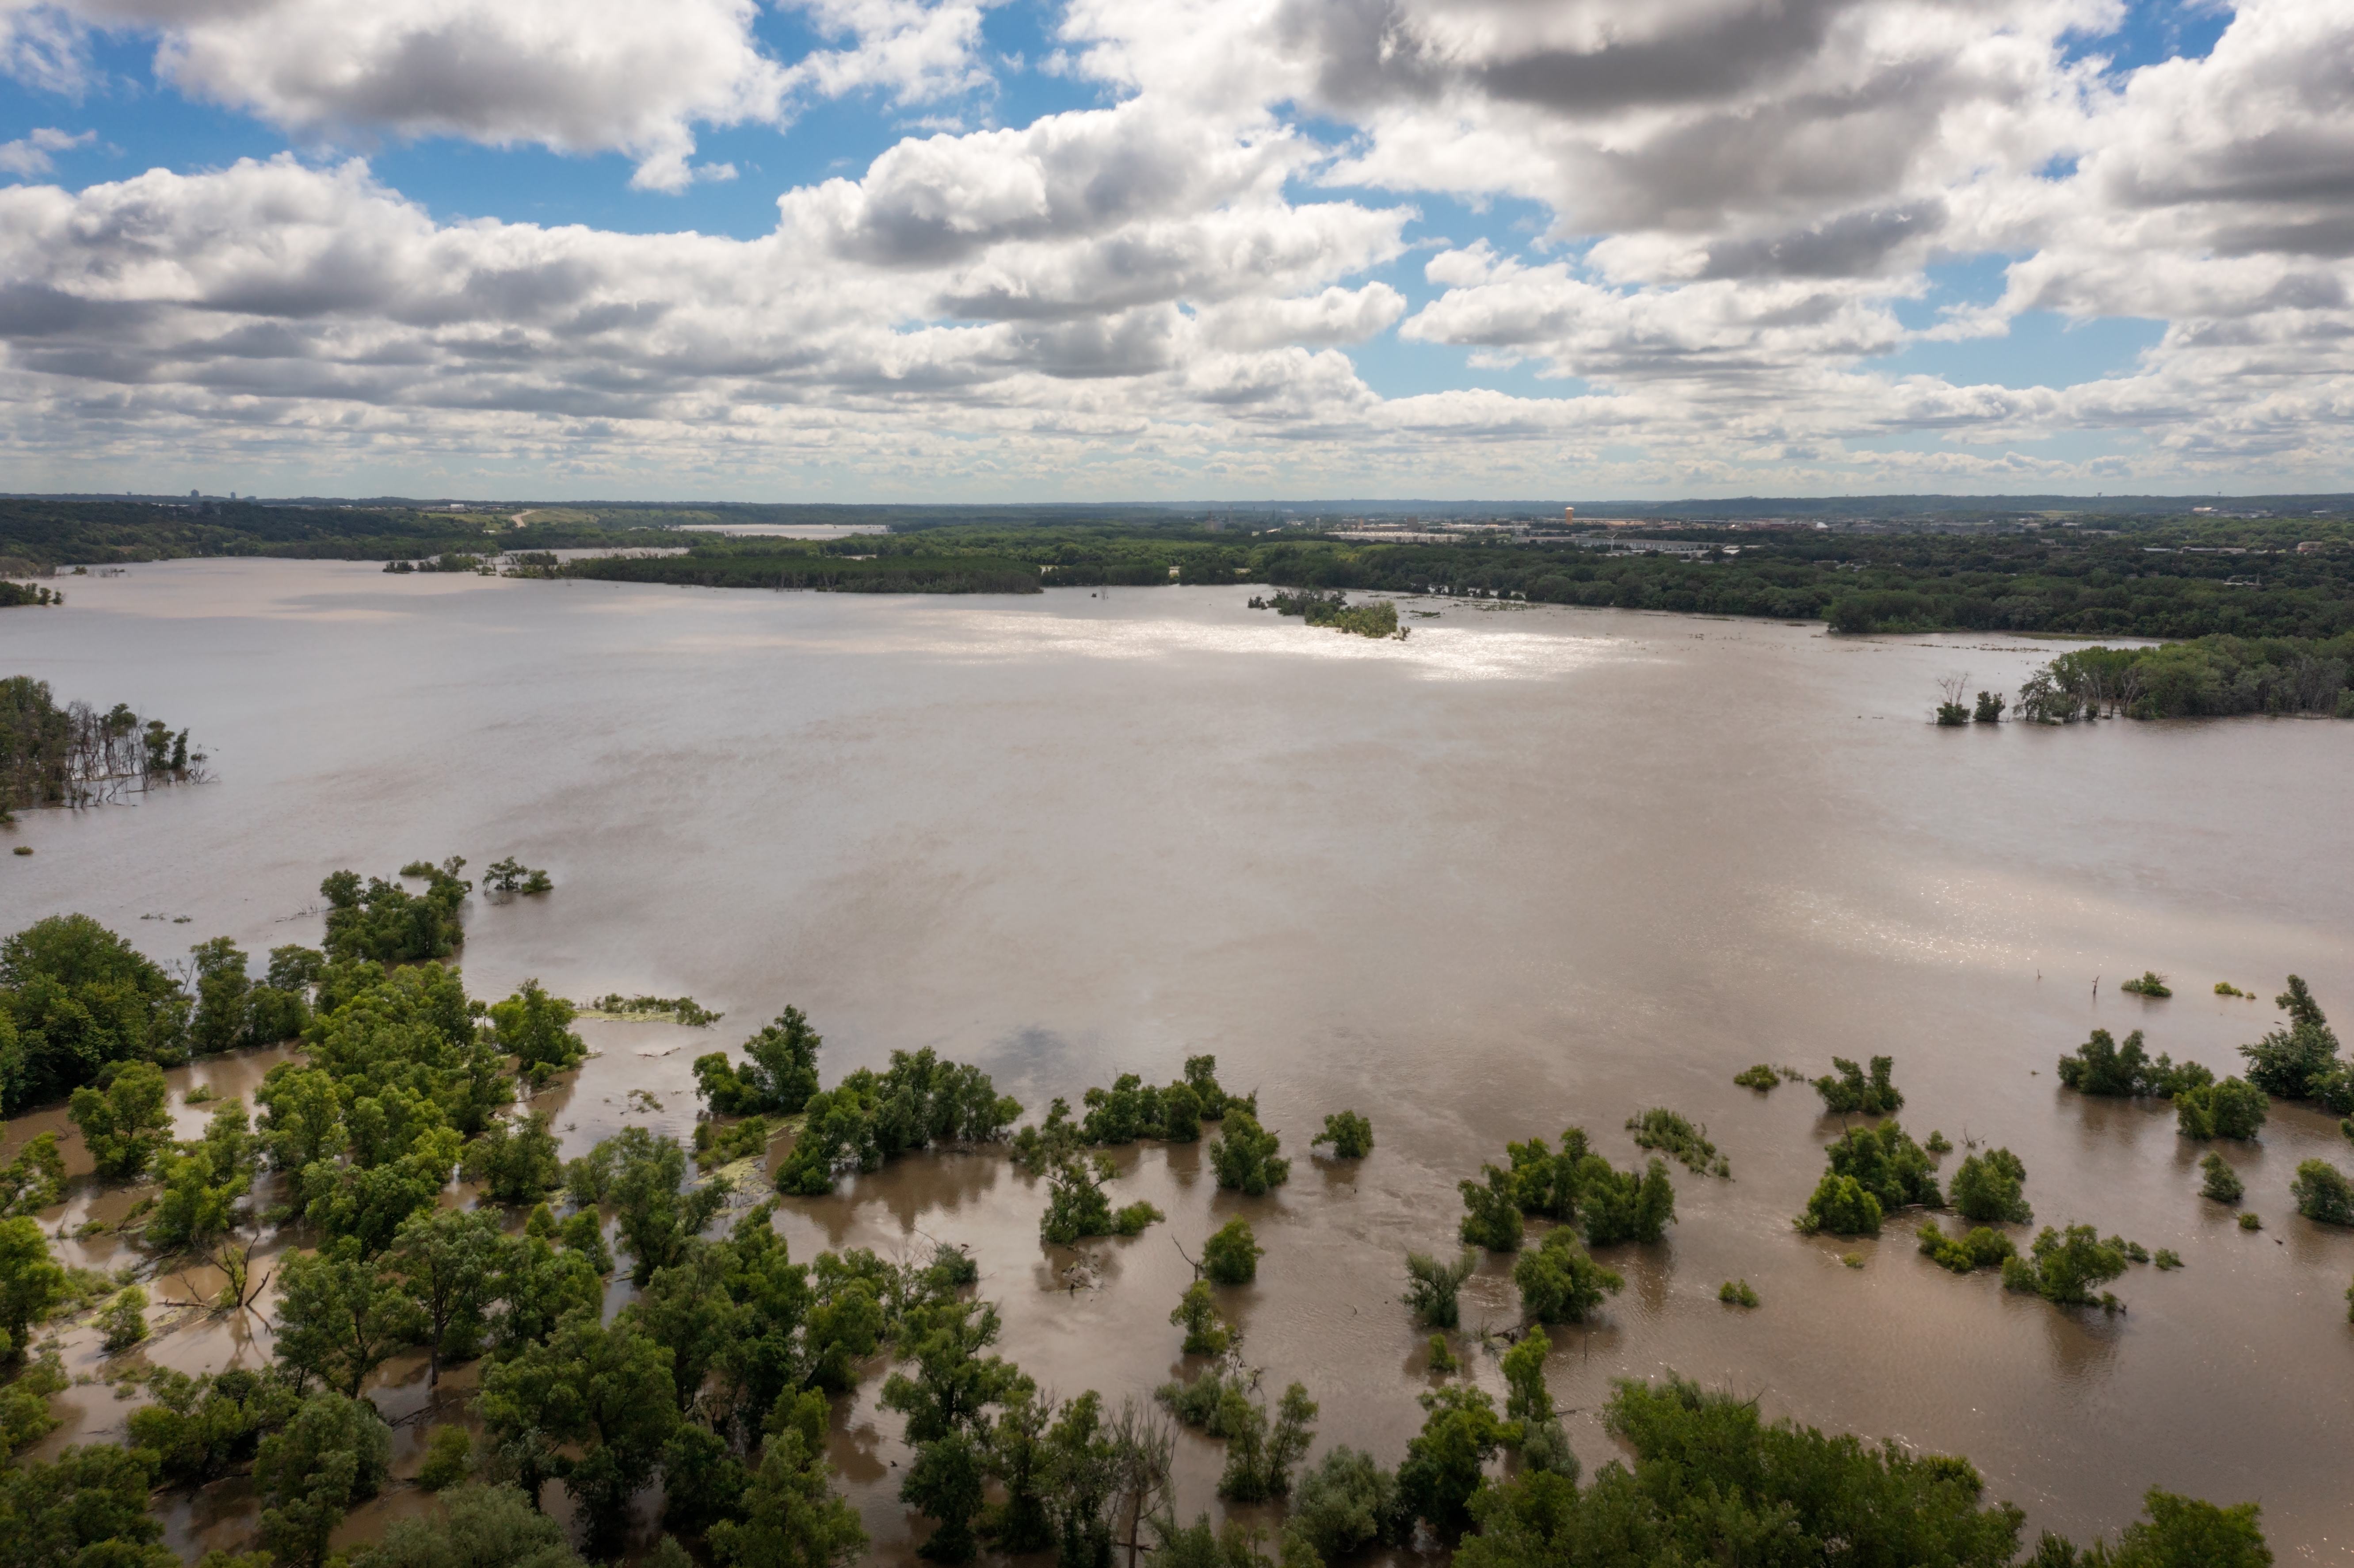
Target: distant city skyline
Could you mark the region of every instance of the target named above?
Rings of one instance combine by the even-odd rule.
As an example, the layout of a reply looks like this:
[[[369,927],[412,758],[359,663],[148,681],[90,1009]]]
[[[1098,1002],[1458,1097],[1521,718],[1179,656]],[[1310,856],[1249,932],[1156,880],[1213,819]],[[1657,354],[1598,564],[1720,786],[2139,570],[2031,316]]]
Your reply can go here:
[[[1281,503],[1289,496],[1653,499],[1873,493],[2308,495],[2353,490],[2354,13],[2339,0],[1273,0],[506,1],[260,0],[224,10],[137,0],[0,0],[0,452],[16,492],[749,501]]]

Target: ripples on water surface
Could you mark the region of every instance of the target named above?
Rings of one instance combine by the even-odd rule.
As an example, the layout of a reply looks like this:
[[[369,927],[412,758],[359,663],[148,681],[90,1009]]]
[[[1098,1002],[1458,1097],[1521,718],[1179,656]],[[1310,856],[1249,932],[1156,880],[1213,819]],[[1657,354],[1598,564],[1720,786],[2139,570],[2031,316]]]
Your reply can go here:
[[[1419,1418],[1423,1342],[1396,1302],[1399,1254],[1450,1243],[1459,1180],[1515,1139],[1582,1123],[1623,1164],[1628,1115],[1663,1103],[1707,1124],[1736,1179],[1678,1176],[1680,1221],[1664,1246],[1611,1257],[1628,1283],[1597,1327],[1560,1330],[1551,1375],[1588,1469],[1613,1452],[1594,1418],[1613,1377],[1677,1371],[1761,1395],[1769,1413],[1967,1454],[2041,1526],[2084,1536],[2128,1519],[2147,1485],[2259,1501],[2284,1561],[2348,1559],[2354,1340],[2344,1301],[2354,1239],[2296,1220],[2285,1187],[2298,1159],[2354,1157],[2327,1118],[2282,1106],[2257,1147],[2229,1150],[2269,1228],[2249,1236],[2196,1195],[2195,1157],[2164,1111],[2062,1095],[2052,1063],[2099,1024],[2228,1072],[2274,1010],[2207,994],[2220,978],[2270,996],[2292,969],[2349,1019],[2354,725],[2288,721],[1940,732],[1922,723],[1947,671],[2011,690],[2049,648],[1975,639],[1837,642],[1808,628],[1567,609],[1445,609],[1401,644],[1348,638],[1243,608],[1250,589],[1061,590],[1031,599],[861,598],[401,576],[334,564],[185,562],[73,582],[69,609],[0,615],[0,662],[75,696],[193,726],[220,779],[133,808],[27,819],[32,859],[0,859],[0,925],[82,909],[169,961],[199,938],[229,933],[250,951],[318,937],[315,886],[335,866],[381,874],[417,855],[517,856],[557,875],[551,898],[470,910],[470,989],[494,997],[529,975],[565,993],[686,992],[730,1014],[712,1033],[611,1022],[583,1026],[599,1057],[557,1098],[568,1156],[620,1126],[633,1087],[663,1102],[642,1125],[691,1128],[691,1059],[795,1001],[826,1032],[828,1076],[918,1044],[979,1061],[1034,1108],[1130,1069],[1160,1081],[1204,1051],[1285,1135],[1294,1179],[1263,1201],[1215,1192],[1199,1149],[1120,1150],[1119,1202],[1147,1197],[1172,1217],[1135,1240],[1097,1245],[1101,1288],[1072,1294],[1034,1232],[1044,1191],[997,1159],[925,1158],[783,1213],[794,1248],[970,1242],[1008,1323],[1003,1349],[1055,1391],[1140,1392],[1171,1374],[1187,1248],[1232,1213],[1248,1214],[1271,1253],[1239,1308],[1250,1361],[1322,1401],[1321,1435],[1396,1458]],[[1893,1054],[1911,1128],[2006,1143],[2024,1158],[2039,1222],[2085,1221],[2184,1255],[2180,1274],[2129,1273],[2126,1318],[2077,1318],[1932,1267],[1899,1226],[1875,1245],[1806,1241],[1790,1231],[1837,1128],[1801,1086],[1759,1098],[1729,1081],[1744,1065]],[[873,1379],[843,1415],[835,1456],[886,1554],[904,1554],[895,1418],[876,1413]],[[230,1544],[251,1513],[238,1483],[176,1508],[175,1543]],[[1305,1158],[1323,1113],[1347,1106],[1373,1118],[1379,1147],[1355,1170]],[[193,1371],[267,1347],[197,1326],[151,1352]],[[1490,1263],[1467,1289],[1466,1326],[1515,1318],[1507,1270]],[[104,1387],[77,1390],[63,1442],[122,1427]],[[1216,1450],[1187,1436],[1184,1510],[1210,1506]],[[396,1414],[425,1404],[422,1361],[396,1363],[378,1398]],[[2144,1004],[2114,986],[2147,967],[2175,976],[2174,1000]],[[240,1087],[267,1060],[179,1073]],[[1742,1315],[1714,1296],[1745,1276],[1766,1305]],[[404,1492],[348,1527],[370,1534]]]

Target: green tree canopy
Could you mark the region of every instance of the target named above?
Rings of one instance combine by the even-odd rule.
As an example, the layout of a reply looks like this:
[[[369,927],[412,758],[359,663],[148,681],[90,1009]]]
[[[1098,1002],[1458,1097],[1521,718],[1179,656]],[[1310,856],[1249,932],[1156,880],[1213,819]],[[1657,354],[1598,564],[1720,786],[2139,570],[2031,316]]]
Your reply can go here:
[[[323,1561],[330,1535],[354,1503],[375,1496],[388,1475],[391,1443],[389,1430],[371,1403],[323,1390],[309,1396],[284,1429],[261,1440],[255,1457],[254,1480],[266,1506],[261,1520],[261,1540],[280,1563],[305,1567]]]
[[[0,1033],[0,1098],[10,1112],[57,1098],[92,1080],[111,1063],[179,1061],[185,1056],[190,1000],[168,973],[93,918],[79,914],[43,918],[0,942],[0,1009],[8,1024]]]

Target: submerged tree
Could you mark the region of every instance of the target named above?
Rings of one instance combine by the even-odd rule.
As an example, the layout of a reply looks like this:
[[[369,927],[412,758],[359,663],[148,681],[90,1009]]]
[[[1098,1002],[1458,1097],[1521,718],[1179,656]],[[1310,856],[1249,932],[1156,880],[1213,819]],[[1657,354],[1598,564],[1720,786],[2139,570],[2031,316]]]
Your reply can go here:
[[[519,1119],[497,1118],[463,1150],[462,1170],[467,1178],[482,1182],[487,1196],[502,1204],[519,1205],[539,1203],[562,1182],[562,1167],[549,1114],[535,1112]]]
[[[1491,1165],[1482,1165],[1483,1181],[1466,1180],[1458,1183],[1467,1212],[1458,1227],[1458,1238],[1466,1245],[1494,1252],[1516,1252],[1522,1244],[1524,1230],[1519,1198],[1511,1172]]]
[[[1602,1304],[1605,1296],[1623,1288],[1623,1277],[1594,1262],[1570,1229],[1557,1228],[1548,1233],[1537,1248],[1522,1255],[1513,1266],[1513,1279],[1520,1291],[1524,1313],[1540,1323],[1582,1322]]]
[[[2319,1223],[2339,1225],[2354,1225],[2354,1182],[2330,1163],[2318,1159],[2309,1159],[2299,1163],[2292,1188],[2299,1213]]]
[[[2139,1030],[2133,1031],[2120,1046],[2107,1030],[2095,1029],[2073,1054],[2059,1058],[2058,1074],[2062,1086],[2096,1097],[2151,1097],[2168,1098],[2214,1083],[2214,1075],[2201,1065],[2187,1062],[2177,1067],[2166,1054],[2149,1060]]]
[[[1418,1396],[1427,1414],[1420,1433],[1411,1440],[1397,1476],[1399,1512],[1405,1520],[1424,1520],[1444,1542],[1458,1535],[1472,1522],[1470,1503],[1485,1484],[1484,1467],[1514,1433],[1497,1416],[1492,1397],[1474,1385],[1457,1383]]]
[[[66,1272],[52,1260],[48,1242],[37,1221],[27,1216],[0,1221],[0,1357],[12,1361],[22,1358],[27,1348],[28,1326],[46,1318],[66,1291]]]
[[[185,1059],[190,1000],[173,977],[94,918],[69,914],[38,920],[0,942],[0,1094],[9,1113],[66,1095],[90,1081],[114,1063],[174,1063]]]
[[[1416,1322],[1428,1328],[1451,1329],[1459,1321],[1458,1298],[1461,1286],[1478,1267],[1478,1253],[1467,1251],[1453,1262],[1445,1262],[1425,1254],[1410,1251],[1406,1255],[1407,1290],[1403,1298],[1410,1308]]]
[[[2002,1279],[2007,1289],[2035,1294],[2061,1305],[2112,1305],[2114,1297],[2094,1294],[2094,1288],[2124,1274],[2128,1261],[2124,1249],[2101,1239],[2093,1225],[2071,1225],[2062,1233],[2046,1225],[2037,1236],[2027,1256],[2013,1255],[2003,1262]]]
[[[488,1366],[478,1404],[488,1437],[527,1495],[535,1497],[545,1478],[560,1478],[588,1518],[593,1536],[610,1540],[624,1520],[630,1499],[653,1478],[678,1418],[671,1370],[673,1355],[625,1318],[606,1328],[586,1312],[567,1318],[545,1342],[531,1345],[513,1359]]]
[[[2226,1203],[2238,1202],[2243,1193],[2243,1185],[2230,1164],[2218,1153],[2211,1151],[2201,1159],[2200,1167],[2203,1177],[2201,1194],[2209,1199]]]
[[[1298,1534],[1322,1562],[1331,1563],[1350,1553],[1395,1542],[1398,1531],[1397,1484],[1394,1475],[1379,1465],[1371,1456],[1342,1444],[1329,1449],[1318,1463],[1305,1470],[1296,1483],[1287,1517],[1287,1534]]]
[[[1224,1118],[1220,1138],[1210,1145],[1209,1155],[1219,1186],[1255,1197],[1288,1180],[1289,1160],[1279,1157],[1279,1135],[1263,1129],[1250,1111],[1231,1107]]]
[[[492,1036],[499,1050],[517,1058],[519,1066],[536,1084],[551,1075],[576,1066],[588,1055],[584,1042],[569,1028],[578,1013],[571,1001],[547,993],[536,979],[527,979],[510,998],[491,1005]]]
[[[1190,1286],[1169,1318],[1172,1324],[1185,1329],[1182,1354],[1221,1357],[1234,1345],[1237,1336],[1218,1311],[1214,1292],[1207,1282],[1197,1279]]]
[[[363,1258],[357,1240],[347,1238],[317,1254],[289,1253],[280,1266],[275,1347],[280,1361],[294,1373],[298,1393],[311,1377],[347,1397],[356,1398],[371,1372],[419,1333],[419,1314],[410,1298],[387,1273]]]
[[[1805,1212],[1794,1222],[1799,1230],[1809,1234],[1827,1233],[1840,1237],[1878,1234],[1884,1213],[1877,1198],[1853,1177],[1826,1171],[1810,1198]]]
[[[1516,1478],[1474,1489],[1466,1509],[1479,1527],[1455,1554],[1462,1568],[1551,1568],[1563,1563],[1627,1568],[1665,1560],[1669,1542],[1675,1561],[1697,1563],[1769,1561],[1877,1564],[1939,1563],[1953,1568],[2007,1568],[2016,1557],[2024,1514],[2010,1504],[1986,1504],[1981,1478],[1965,1460],[1761,1419],[1755,1403],[1670,1377],[1659,1383],[1619,1383],[1606,1410],[1606,1427],[1633,1452],[1633,1463],[1604,1466],[1591,1487],[1580,1489],[1572,1475],[1523,1468]]]
[[[444,1362],[469,1361],[477,1353],[486,1329],[486,1310],[492,1298],[504,1240],[493,1216],[483,1212],[432,1209],[405,1221],[386,1257],[386,1266],[412,1309],[412,1318],[429,1351],[429,1383],[437,1382]]]
[[[1227,1461],[1218,1484],[1218,1494],[1230,1501],[1248,1503],[1283,1498],[1290,1492],[1292,1473],[1311,1446],[1318,1404],[1309,1398],[1303,1383],[1289,1383],[1278,1406],[1271,1427],[1265,1405],[1230,1386],[1222,1398],[1219,1417],[1227,1443]]]
[[[713,1114],[724,1116],[790,1116],[800,1114],[818,1090],[817,1059],[823,1041],[800,1009],[789,1006],[771,1022],[745,1043],[746,1063],[735,1064],[722,1052],[698,1057],[693,1065],[699,1091]]]
[[[2174,1095],[2179,1134],[2200,1141],[2220,1138],[2245,1140],[2254,1138],[2268,1117],[2269,1102],[2264,1090],[2236,1077],[2227,1077],[2219,1082],[2191,1086]]]
[[[360,1568],[585,1568],[570,1547],[563,1526],[536,1510],[516,1488],[501,1486],[462,1486],[441,1492],[439,1516],[397,1520],[387,1525],[383,1539],[355,1560]]]
[[[1834,1175],[1851,1178],[1876,1199],[1883,1215],[1907,1206],[1942,1207],[1943,1200],[1929,1155],[1893,1120],[1877,1127],[1850,1128],[1827,1149],[1828,1171]]]
[[[2048,1532],[2043,1535],[2028,1568],[2269,1568],[2274,1560],[2259,1526],[2260,1508],[2253,1502],[2225,1507],[2152,1489],[2144,1496],[2144,1518],[2126,1526],[2114,1547],[2100,1541],[2083,1550]]]
[[[2032,1211],[2022,1195],[2026,1172],[2022,1162],[2006,1148],[1966,1157],[1952,1181],[1952,1200],[1955,1209],[1965,1218],[1974,1222],[2026,1224],[2032,1220]]]
[[[170,1144],[169,1093],[162,1071],[151,1062],[135,1061],[109,1065],[99,1071],[99,1087],[77,1087],[71,1097],[68,1117],[81,1129],[97,1173],[107,1178],[134,1178],[144,1172],[150,1162]]]
[[[2289,1015],[2286,1025],[2240,1049],[2248,1063],[2248,1080],[2264,1092],[2285,1098],[2318,1100],[2336,1114],[2354,1111],[2354,1069],[2338,1062],[2338,1042],[2304,980],[2292,974],[2274,1003]]]
[[[1254,1281],[1259,1259],[1267,1250],[1258,1245],[1247,1221],[1235,1216],[1204,1242],[1202,1270],[1210,1281],[1222,1286],[1240,1286]]]
[[[261,1441],[255,1459],[254,1480],[266,1507],[260,1520],[261,1540],[278,1562],[297,1565],[317,1564],[324,1559],[330,1536],[352,1505],[377,1494],[389,1472],[390,1431],[369,1402],[323,1390],[311,1395],[284,1430]]]
[[[741,1520],[724,1520],[713,1526],[708,1539],[715,1557],[731,1568],[767,1568],[789,1563],[794,1568],[846,1568],[863,1555],[869,1542],[856,1510],[832,1490],[822,1452],[812,1450],[802,1433],[788,1428],[769,1442],[757,1472],[743,1496]]]
[[[687,1160],[686,1150],[673,1138],[629,1126],[608,1143],[613,1147],[613,1171],[610,1198],[617,1210],[620,1238],[633,1258],[632,1282],[642,1287],[657,1269],[677,1264],[690,1244],[724,1205],[730,1189],[723,1180],[715,1178],[683,1192]]]

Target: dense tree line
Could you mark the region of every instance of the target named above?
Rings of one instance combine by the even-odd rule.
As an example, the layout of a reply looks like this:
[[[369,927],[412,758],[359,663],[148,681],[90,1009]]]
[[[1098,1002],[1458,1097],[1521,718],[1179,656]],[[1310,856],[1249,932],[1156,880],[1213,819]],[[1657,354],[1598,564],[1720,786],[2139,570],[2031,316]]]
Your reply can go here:
[[[1034,566],[1013,558],[975,556],[894,555],[864,559],[832,554],[797,541],[695,536],[684,555],[592,556],[575,560],[558,569],[563,576],[599,580],[703,587],[880,593],[1023,594],[1042,592],[1042,573]]]
[[[1362,590],[1829,621],[1840,631],[2016,630],[2193,639],[2205,637],[2331,639],[2354,631],[2354,550],[2301,553],[2267,536],[2234,554],[2192,553],[2240,536],[2220,524],[2152,519],[2115,537],[2064,532],[1961,535],[1927,532],[1860,535],[1685,529],[1681,535],[1721,546],[1698,557],[1596,550],[1563,544],[1397,545],[1326,540],[1288,530],[1247,536],[1208,535],[1193,526],[1099,523],[930,528],[820,542],[734,540],[699,543],[678,563],[612,561],[566,568],[578,574],[726,586],[852,588],[902,581],[909,591],[1033,591],[1038,587],[1271,584],[1306,597]]]
[[[2013,1504],[1986,1502],[1983,1478],[1966,1460],[1762,1419],[1755,1404],[1671,1378],[1656,1384],[1620,1383],[1606,1410],[1606,1426],[1635,1454],[1632,1466],[1612,1461],[1581,1489],[1575,1474],[1543,1469],[1475,1489],[1465,1505],[1478,1530],[1457,1552],[1462,1568],[1649,1568],[1700,1562],[1808,1562],[1891,1568],[1934,1563],[1962,1568],[1999,1568],[2018,1559],[2025,1514]],[[2126,1529],[2117,1542],[2083,1550],[2047,1533],[2031,1554],[2033,1568],[2166,1568],[2196,1563],[2218,1568],[2257,1568],[2271,1562],[2252,1503],[2228,1509],[2157,1490],[2146,1499],[2146,1518]]]
[[[427,512],[407,507],[267,506],[237,501],[170,503],[111,501],[53,501],[29,498],[0,500],[0,554],[42,570],[73,563],[93,567],[196,556],[260,556],[359,560],[410,558],[456,552],[673,545],[679,536],[655,527],[631,525],[639,520],[545,519],[515,524],[504,514],[489,517]]]
[[[1288,588],[1432,592],[1559,603],[1829,621],[1842,630],[2007,630],[2190,639],[2214,636],[2332,639],[2354,630],[2354,550],[2295,551],[2301,539],[2340,540],[2340,523],[2243,523],[2172,515],[2106,519],[2115,535],[2057,528],[2036,532],[1740,533],[1695,525],[1658,535],[1741,547],[1695,559],[1545,545],[1401,545],[1330,540],[1288,529],[1254,535],[1208,533],[1200,520],[1108,507],[1077,518],[1062,510],[950,509],[845,511],[845,520],[885,522],[893,531],[817,543],[690,535],[688,556],[575,563],[567,573],[628,580],[882,591],[1032,592],[1039,587],[1266,582]],[[282,556],[391,560],[506,550],[678,546],[677,523],[751,520],[769,514],[748,508],[550,508],[527,514],[522,524],[398,507],[312,507],[22,500],[0,502],[0,554],[36,567],[203,556]]]
[[[2147,719],[2254,714],[2318,714],[2354,718],[2354,687],[2349,687],[2349,668],[2354,668],[2354,630],[2329,636],[2212,634],[2150,648],[2085,648],[2062,654],[2031,675],[2020,690],[2015,714],[2029,722],[2066,723],[2105,716]]]

